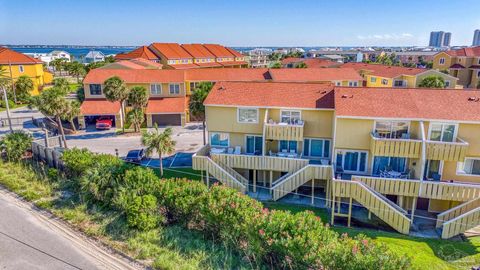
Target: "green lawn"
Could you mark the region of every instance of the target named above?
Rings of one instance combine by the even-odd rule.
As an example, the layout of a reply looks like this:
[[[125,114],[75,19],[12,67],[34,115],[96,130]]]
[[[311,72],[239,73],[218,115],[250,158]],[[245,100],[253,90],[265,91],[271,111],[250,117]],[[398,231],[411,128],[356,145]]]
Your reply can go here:
[[[195,170],[191,168],[164,168],[164,173],[163,178],[188,178],[188,179],[200,181],[201,180],[200,171]],[[157,174],[158,176],[159,174],[159,169],[154,169]]]
[[[26,104],[15,104],[14,106],[10,106],[9,108],[10,110],[18,108],[26,107],[28,105]],[[5,109],[7,108],[0,107],[0,112],[7,110]]]
[[[70,85],[69,83],[70,93],[76,93],[78,89],[82,87],[82,84],[78,83],[71,83]]]
[[[332,228],[339,233],[346,233],[351,236],[359,234],[363,234],[373,239],[378,242],[386,244],[392,250],[401,254],[405,254],[411,257],[414,269],[470,269],[470,267],[480,265],[480,237],[474,237],[470,238],[466,241],[459,241],[411,237],[395,233],[365,229],[349,228],[340,226],[336,226]],[[330,222],[330,214],[324,209],[305,206],[301,206],[272,202],[267,202],[263,205],[270,209],[284,210],[294,213],[306,210],[312,211],[325,222]]]

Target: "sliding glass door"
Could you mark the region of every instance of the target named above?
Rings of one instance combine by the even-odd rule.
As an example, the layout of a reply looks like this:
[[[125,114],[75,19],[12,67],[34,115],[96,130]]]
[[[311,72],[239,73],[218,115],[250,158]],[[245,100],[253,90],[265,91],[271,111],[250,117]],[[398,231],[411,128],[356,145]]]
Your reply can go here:
[[[248,135],[246,137],[246,153],[248,154],[252,154],[259,155],[262,153],[263,143],[263,138],[262,136]]]
[[[379,156],[375,156],[374,159],[373,167],[372,172],[373,175],[380,175],[381,170],[382,171],[386,171],[405,172],[407,159],[405,158],[393,157]]]
[[[366,173],[367,169],[367,159],[368,155],[366,151],[343,150],[337,150],[336,155],[336,162],[338,167],[340,165],[344,172],[349,173]]]

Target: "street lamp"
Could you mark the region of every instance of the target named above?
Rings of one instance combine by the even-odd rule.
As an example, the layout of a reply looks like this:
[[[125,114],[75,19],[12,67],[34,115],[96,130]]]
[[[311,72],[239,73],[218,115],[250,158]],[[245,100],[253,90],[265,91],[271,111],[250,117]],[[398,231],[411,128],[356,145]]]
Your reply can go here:
[[[11,120],[9,107],[7,94],[6,90],[4,86],[0,86],[2,88],[4,97],[5,104],[7,117],[9,123],[9,127],[12,134],[13,132],[12,124]]]

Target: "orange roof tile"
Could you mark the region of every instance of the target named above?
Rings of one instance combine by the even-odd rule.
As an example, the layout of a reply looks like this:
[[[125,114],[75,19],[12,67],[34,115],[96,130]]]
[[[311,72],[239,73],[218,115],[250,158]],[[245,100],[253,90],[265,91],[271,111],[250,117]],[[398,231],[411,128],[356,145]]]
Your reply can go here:
[[[333,109],[334,105],[334,99],[333,86],[330,84],[308,83],[286,83],[264,82],[217,82],[214,86],[205,101],[204,105],[237,106],[270,107],[299,108],[314,109]]]
[[[203,46],[211,52],[216,57],[235,57],[235,55],[233,54],[223,46],[222,46],[218,44],[203,44]]]
[[[282,65],[294,64],[299,63],[305,63],[307,66],[307,68],[316,68],[333,67],[337,67],[341,65],[341,63],[340,63],[326,59],[314,58],[299,58],[290,57],[283,59],[281,62]]]
[[[0,64],[34,64],[43,63],[43,62],[39,60],[29,56],[15,51],[8,48],[1,48],[0,46]]]
[[[157,51],[163,55],[168,59],[192,59],[192,56],[177,43],[153,43],[149,46],[150,50],[151,48],[154,52]]]
[[[159,58],[146,46],[141,46],[134,50],[126,53],[122,53],[115,55],[115,59],[120,60],[128,60],[137,58],[141,58],[149,60],[158,60]]]
[[[281,81],[304,82],[314,82],[337,81],[350,80],[355,81],[364,80],[354,69],[348,68],[284,68],[281,69],[270,69],[271,78],[275,81]]]
[[[446,53],[452,56],[457,56],[476,57],[480,57],[480,46],[475,46],[477,47],[471,47],[454,50],[452,50],[446,51]]]
[[[167,83],[174,82],[180,83],[184,82],[184,71],[180,70],[172,70],[150,69],[131,69],[127,70],[121,69],[92,69],[86,76],[83,83],[92,84],[101,84],[107,79],[113,76],[118,76],[126,82],[129,83],[150,83],[163,82]]]
[[[342,65],[341,64],[341,68],[352,68],[358,71],[369,71],[373,75],[388,78],[394,78],[403,75],[412,75],[412,76],[428,71],[428,69],[416,68],[403,67],[397,66],[390,66],[378,64],[370,64],[362,63],[350,62]]]
[[[167,98],[155,98],[149,99],[145,113],[149,114],[172,113],[185,113],[186,105],[186,98],[184,97],[171,97]]]
[[[200,44],[183,44],[180,46],[184,49],[191,55],[195,58],[215,58],[215,55],[214,55],[208,50],[203,46]]]
[[[121,107],[119,102],[110,102],[106,100],[85,100],[81,105],[80,110],[82,115],[114,115],[119,113],[120,111],[120,107]]]
[[[239,52],[231,48],[225,47],[228,51],[236,57],[244,57],[244,55],[243,55]]]
[[[262,81],[269,78],[268,69],[242,69],[226,68],[221,69],[194,69],[186,71],[185,77],[187,81],[209,81],[213,82],[224,81]]]
[[[357,88],[335,87],[335,105],[336,115],[342,117],[394,118],[397,119],[423,119],[457,121],[480,121],[480,91],[471,90],[467,91],[463,90],[430,89],[418,88],[403,89],[389,88]]]
[[[147,67],[148,68],[155,68],[160,69],[164,66],[162,64],[155,62],[142,58],[134,58],[136,59],[131,59],[130,61],[136,64]]]
[[[174,69],[181,70],[188,69],[192,69],[199,68],[199,66],[197,64],[193,63],[189,64],[177,64],[167,65],[170,67]]]
[[[204,63],[200,62],[201,63],[196,62],[198,63],[194,63],[200,67],[222,67],[222,65],[220,63],[216,62],[202,62]]]

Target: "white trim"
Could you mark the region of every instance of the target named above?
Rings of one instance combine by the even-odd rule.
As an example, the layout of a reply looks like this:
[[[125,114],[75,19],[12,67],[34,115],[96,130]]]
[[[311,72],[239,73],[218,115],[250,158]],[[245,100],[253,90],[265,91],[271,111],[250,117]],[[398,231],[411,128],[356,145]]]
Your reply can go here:
[[[337,156],[339,151],[348,152],[353,152],[364,153],[366,154],[365,161],[365,171],[355,171],[345,170],[344,166],[343,166],[345,158],[345,155],[343,155],[342,160],[342,164],[336,164],[338,165],[336,166],[341,165],[345,173],[353,174],[360,173],[367,174],[369,170],[369,151],[367,150],[363,150],[345,149],[335,149],[335,155],[333,160],[336,162],[337,160]],[[361,154],[359,154],[358,157],[358,169],[360,166],[360,162]]]
[[[25,69],[24,71],[24,66],[23,65],[19,65],[18,67],[19,71],[19,73],[24,73]]]
[[[480,122],[480,121],[471,121],[459,120],[439,119],[433,119],[413,118],[400,118],[402,120],[415,121],[439,122],[443,122],[447,121],[449,123],[456,123],[461,124],[459,123],[474,124],[479,124]],[[344,116],[337,116],[337,118],[351,119],[372,120],[378,119],[385,120],[398,120],[399,118],[382,117],[378,117],[371,116],[373,117],[361,116],[350,116],[346,115]]]
[[[441,57],[439,60],[438,64],[440,65],[444,65],[445,63],[445,59],[446,61],[445,57]]]
[[[230,147],[230,133],[226,132],[208,132],[208,139],[210,146],[215,147],[213,148],[218,147],[223,147],[225,148]],[[227,136],[227,146],[216,145],[212,145],[211,139],[212,135],[214,135],[215,134],[226,134]]]
[[[467,173],[463,170],[464,168],[465,161],[468,159],[472,160],[476,160],[480,161],[480,157],[465,157],[463,162],[457,162],[456,171],[456,175],[459,176],[477,177],[480,177],[480,174],[473,174]],[[463,168],[460,168],[461,165],[463,165]]]
[[[452,79],[456,80],[460,79],[456,77],[448,74],[446,74],[437,70],[433,69],[427,69],[427,70],[422,72],[412,76],[418,77],[416,76],[422,75],[427,73],[431,73],[431,72],[435,73],[439,75],[450,77]]]
[[[255,152],[255,138],[254,139],[254,152],[252,153],[248,153],[247,137],[251,136],[251,137],[258,137],[262,138],[262,149],[263,147],[263,140],[264,142],[263,136],[262,134],[258,135],[259,134],[244,134],[244,144],[245,142],[244,146],[245,150],[244,153],[249,155],[253,155]]]
[[[458,133],[459,125],[458,123],[446,122],[430,122],[429,124],[427,140],[429,141],[436,142],[438,141],[432,141],[431,138],[431,130],[433,125],[438,124],[442,125],[441,133],[441,137],[443,137],[443,133],[444,129],[443,130],[444,125],[453,125],[455,126],[455,130],[453,136],[453,143],[456,142]],[[441,140],[443,138],[440,138],[440,141],[437,142],[445,142]]]
[[[150,86],[150,90],[149,88],[150,95],[162,95],[163,91],[163,87],[161,83],[151,83]],[[154,86],[157,86],[154,88],[159,88],[157,87],[160,86],[160,92],[158,93],[152,93],[152,86],[156,85]],[[157,90],[159,89],[155,89]]]
[[[237,107],[237,123],[242,124],[258,124],[259,122],[259,108],[257,107]],[[254,122],[250,122],[248,121],[244,122],[240,121],[240,110],[242,109],[255,109],[256,111],[256,120]]]
[[[304,157],[314,158],[327,159],[331,159],[332,143],[332,139],[326,138],[305,137],[304,137],[303,143],[302,146],[302,153],[305,153],[305,141],[306,139],[310,140],[308,152],[309,152],[309,155],[304,155]],[[311,156],[311,140],[316,140],[329,141],[328,157]],[[323,146],[322,153],[324,149],[324,144]]]
[[[279,121],[281,124],[282,120],[282,113],[286,111],[293,112],[299,112],[300,116],[300,120],[302,120],[302,114],[301,110],[284,109],[283,109],[281,109],[279,113]]]
[[[169,89],[169,94],[172,95],[180,95],[182,91],[180,90],[182,90],[181,87],[181,83],[169,83],[168,87]],[[177,93],[174,92],[173,94],[170,87],[173,85],[178,85],[179,92]]]
[[[300,145],[299,141],[293,140],[278,140],[277,146],[278,150],[276,151],[281,152],[281,141],[286,141],[288,146],[288,151],[287,151],[288,153],[291,149],[290,148],[290,144],[288,143],[292,141],[296,142],[296,146],[295,153],[298,154],[299,154],[299,145]]]
[[[372,132],[375,133],[376,128],[376,124],[379,122],[392,122],[390,123],[399,122],[406,122],[407,124],[407,134],[411,135],[410,130],[411,125],[411,121],[407,120],[386,120],[376,119],[378,120],[374,120]],[[379,138],[382,139],[392,139],[390,138]],[[412,139],[405,139],[409,141]]]

